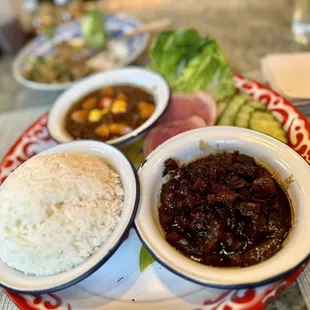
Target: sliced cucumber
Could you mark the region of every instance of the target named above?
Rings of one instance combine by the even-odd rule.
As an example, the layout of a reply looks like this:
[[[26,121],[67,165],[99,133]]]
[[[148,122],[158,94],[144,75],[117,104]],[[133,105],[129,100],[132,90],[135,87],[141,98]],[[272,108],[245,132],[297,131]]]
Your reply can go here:
[[[250,116],[255,109],[251,106],[246,103],[240,109],[237,115],[236,114],[235,124],[234,124],[235,126],[247,128],[249,125]]]
[[[237,96],[241,98],[245,98],[243,99],[248,101],[249,100],[254,100],[250,97],[251,96],[247,94],[242,92],[237,92],[235,96]]]
[[[266,105],[263,103],[253,100],[249,100],[247,103],[248,105],[253,107],[256,110],[266,110]]]
[[[245,102],[247,103],[241,107],[236,117],[235,121],[235,125],[239,127],[249,127],[249,121],[253,112],[258,111],[262,112],[266,111],[266,105],[262,103],[251,99]],[[260,113],[259,115],[258,113],[257,117],[261,117]]]
[[[220,117],[226,108],[229,102],[227,101],[219,101],[221,102],[217,103],[217,113],[218,117]]]
[[[249,128],[269,135],[285,143],[289,142],[288,141],[286,136],[286,132],[284,130],[281,125],[270,112],[253,111],[250,117],[249,124]]]
[[[272,135],[275,138],[285,143],[286,145],[288,142],[288,141],[286,133],[283,129],[282,127],[280,130],[275,130]]]
[[[223,112],[221,116],[218,121],[218,125],[234,125],[235,119],[238,112],[240,108],[244,105],[247,100],[248,95],[237,93],[228,104],[226,108]]]
[[[270,112],[266,111],[256,111],[252,113],[251,118],[262,121],[263,120],[275,121],[278,122]]]
[[[261,127],[262,129],[263,130],[267,130],[267,132],[269,128],[275,129],[277,128],[281,128],[281,124],[276,121],[272,120],[259,120],[250,118],[249,122],[249,126],[252,130],[253,126],[254,128],[258,128]]]
[[[278,120],[269,112],[268,112],[265,104],[254,100],[248,95],[244,93],[237,93],[229,102],[225,101],[222,101],[217,104],[218,114],[219,119],[217,123],[219,125],[235,125],[235,126],[248,128],[267,134],[285,143],[289,142],[287,141],[286,133]]]

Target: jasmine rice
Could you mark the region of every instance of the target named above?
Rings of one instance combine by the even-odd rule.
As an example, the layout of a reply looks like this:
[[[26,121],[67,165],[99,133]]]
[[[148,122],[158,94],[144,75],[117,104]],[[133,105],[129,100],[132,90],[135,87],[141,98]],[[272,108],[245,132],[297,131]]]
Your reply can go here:
[[[11,267],[30,275],[44,276],[64,272],[80,264],[97,251],[107,240],[116,226],[120,218],[123,206],[124,192],[119,175],[110,168],[99,158],[92,156],[80,154],[57,154],[53,155],[40,155],[31,159],[12,173],[0,188],[0,258]]]

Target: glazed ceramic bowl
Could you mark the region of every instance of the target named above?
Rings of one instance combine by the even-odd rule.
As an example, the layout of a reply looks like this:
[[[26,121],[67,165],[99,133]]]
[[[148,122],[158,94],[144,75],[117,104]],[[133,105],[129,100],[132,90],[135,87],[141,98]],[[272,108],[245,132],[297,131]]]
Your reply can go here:
[[[143,165],[138,171],[141,187],[140,205],[135,222],[138,233],[143,243],[157,261],[173,272],[182,277],[202,285],[223,288],[249,287],[259,285],[279,279],[292,272],[309,258],[310,248],[310,227],[309,223],[310,215],[310,193],[309,189],[310,167],[306,161],[287,145],[269,136],[251,130],[234,127],[228,127],[216,126],[190,131],[179,135],[167,141],[150,154]],[[159,194],[163,181],[162,174],[165,160],[171,157],[186,163],[198,157],[219,151],[234,151],[236,150],[253,157],[267,168],[281,183],[291,177],[295,180],[289,185],[287,192],[291,200],[293,217],[292,227],[283,244],[282,249],[269,259],[256,265],[242,268],[228,267],[210,267],[194,261],[177,251],[166,242],[159,222],[158,211]]]
[[[85,95],[102,87],[125,84],[140,87],[151,93],[154,97],[156,107],[154,113],[140,126],[131,132],[118,138],[106,141],[107,144],[118,145],[127,144],[133,141],[152,126],[164,112],[169,102],[170,96],[170,89],[165,79],[160,75],[150,70],[134,67],[127,67],[127,68],[108,71],[94,75],[81,81],[65,92],[57,99],[48,115],[47,124],[47,128],[50,135],[55,141],[61,143],[73,140],[69,133],[65,130],[64,124],[66,115],[71,106]]]
[[[96,156],[102,159],[119,174],[124,188],[124,207],[119,222],[106,242],[97,251],[81,264],[65,272],[59,274],[47,276],[30,276],[25,274],[10,267],[0,259],[0,286],[11,291],[20,292],[27,294],[35,294],[52,292],[63,289],[73,285],[89,276],[104,264],[114,253],[122,243],[133,223],[138,206],[139,198],[139,185],[136,170],[125,156],[118,150],[114,147],[104,143],[90,140],[82,140],[63,144],[53,147],[37,155],[63,153],[81,153]]]

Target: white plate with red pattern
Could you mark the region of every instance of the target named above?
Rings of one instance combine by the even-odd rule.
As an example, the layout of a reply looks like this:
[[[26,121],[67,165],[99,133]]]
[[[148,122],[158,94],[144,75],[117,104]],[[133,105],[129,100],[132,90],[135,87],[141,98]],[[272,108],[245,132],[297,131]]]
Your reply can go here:
[[[251,310],[262,309],[268,304],[275,299],[294,282],[305,266],[305,264],[285,279],[254,288],[226,290],[203,287],[185,280],[173,274],[157,263],[153,261],[140,242],[134,229],[131,229],[129,235],[122,245],[109,261],[96,272],[88,278],[70,288],[55,293],[36,296],[6,292],[10,299],[22,310],[45,310],[49,309],[64,310],[83,310],[88,309],[99,310],[156,309],[169,310],[175,308],[182,310]],[[280,120],[289,140],[289,145],[310,163],[310,124],[304,116],[286,100],[276,93],[258,82],[248,80],[237,74],[235,80],[238,89],[249,94],[255,99],[265,103],[270,111]],[[56,144],[48,135],[46,128],[46,115],[43,115],[22,134],[5,156],[0,166],[0,182],[4,181],[8,174],[30,157]],[[144,160],[141,140],[127,149],[125,153],[137,166]]]

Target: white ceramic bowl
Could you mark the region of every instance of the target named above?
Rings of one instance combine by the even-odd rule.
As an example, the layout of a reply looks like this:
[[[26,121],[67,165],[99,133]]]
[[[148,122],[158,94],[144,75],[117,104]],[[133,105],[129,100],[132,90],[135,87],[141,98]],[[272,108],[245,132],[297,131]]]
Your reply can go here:
[[[48,115],[47,124],[47,128],[50,135],[54,140],[61,143],[73,140],[69,133],[64,129],[64,120],[67,112],[74,103],[85,95],[91,92],[106,86],[111,86],[116,85],[127,84],[140,87],[148,91],[153,94],[156,106],[155,110],[149,119],[140,126],[131,132],[121,137],[106,141],[107,144],[118,145],[124,144],[134,140],[148,129],[155,123],[165,110],[169,102],[170,96],[170,89],[165,79],[160,75],[150,70],[134,67],[128,67],[121,69],[117,69],[97,74],[85,79],[82,81],[77,83],[71,88],[65,92],[57,99]]]
[[[73,285],[89,276],[99,268],[109,259],[122,243],[133,223],[138,206],[139,198],[139,184],[136,171],[132,165],[122,153],[114,147],[104,143],[90,140],[81,140],[55,146],[37,155],[47,154],[64,153],[82,153],[97,156],[101,158],[113,168],[120,176],[124,189],[124,208],[122,212],[120,221],[106,242],[102,245],[100,249],[91,256],[84,262],[70,270],[59,274],[48,276],[29,276],[10,267],[0,260],[0,285],[9,290],[28,294],[53,292]]]
[[[142,241],[156,260],[175,273],[187,279],[203,285],[224,288],[233,288],[254,286],[281,278],[291,272],[309,258],[310,248],[310,227],[309,223],[310,215],[310,192],[309,188],[310,168],[306,161],[287,145],[269,136],[246,129],[217,126],[190,131],[179,135],[169,140],[160,146],[147,157],[146,161],[138,172],[141,192],[139,208],[135,223],[139,235]],[[177,251],[166,242],[158,218],[158,199],[163,180],[162,175],[165,160],[171,157],[187,162],[196,157],[204,156],[217,150],[233,151],[237,150],[254,158],[264,165],[282,181],[293,175],[294,182],[289,185],[288,194],[291,200],[293,209],[293,226],[287,238],[284,242],[282,249],[269,259],[259,264],[243,268],[227,268],[211,267],[200,264],[186,257]],[[207,143],[207,147],[200,148],[202,142]]]

